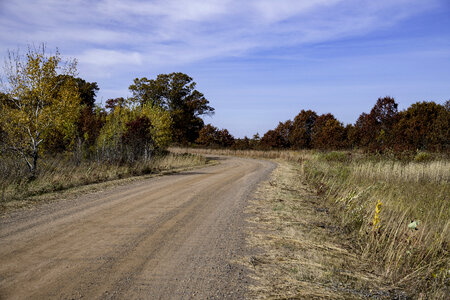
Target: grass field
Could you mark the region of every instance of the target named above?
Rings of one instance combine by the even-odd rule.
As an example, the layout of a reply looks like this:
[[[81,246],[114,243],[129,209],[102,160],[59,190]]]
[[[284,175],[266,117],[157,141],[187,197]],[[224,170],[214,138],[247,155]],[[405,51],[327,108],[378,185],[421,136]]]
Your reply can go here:
[[[291,184],[293,188],[281,203],[278,199],[269,199],[269,204],[275,207],[272,211],[284,213],[288,203],[296,209],[288,208],[290,218],[277,216],[277,228],[288,227],[290,236],[301,236],[300,228],[292,228],[292,219],[296,222],[303,217],[299,205],[304,207],[305,211],[314,212],[314,208],[304,206],[312,200],[320,202],[339,230],[340,234],[344,233],[365,272],[372,272],[393,290],[401,289],[416,299],[445,299],[450,291],[450,160],[443,155],[420,153],[407,159],[400,160],[390,156],[370,155],[358,152],[276,151],[245,151],[172,148],[171,153],[131,164],[117,164],[94,162],[74,163],[70,158],[60,157],[48,158],[42,161],[37,178],[29,181],[27,172],[20,160],[0,159],[0,208],[5,210],[24,199],[86,185],[148,174],[160,174],[207,164],[207,159],[199,154],[230,155],[277,160],[283,167],[277,174],[278,185]],[[306,196],[303,185],[297,189],[295,181],[300,181],[316,195],[317,199],[308,194],[308,201],[304,202]],[[293,247],[282,247],[274,242],[272,251],[278,251],[282,248],[294,251],[304,251]],[[323,256],[330,254],[319,247]],[[298,260],[306,259],[300,255],[296,255]],[[302,241],[303,248],[307,248],[306,241]],[[322,233],[323,241],[329,242]]]
[[[29,174],[21,161],[10,158],[1,158],[0,163],[0,210],[5,210],[12,206],[15,206],[14,202],[21,201],[28,198],[54,192],[61,191],[80,186],[143,175],[150,174],[160,174],[182,170],[193,167],[200,166],[207,164],[207,159],[201,155],[168,153],[163,155],[156,156],[151,159],[138,161],[132,164],[118,164],[103,162],[89,161],[85,161],[78,164],[69,158],[63,157],[48,157],[41,162],[37,177],[33,180],[29,180]]]
[[[337,151],[333,152],[301,151],[246,151],[194,149],[193,153],[232,155],[287,161],[296,165],[301,179],[315,190],[316,194],[325,200],[336,223],[353,241],[353,245],[366,269],[382,276],[384,282],[394,288],[400,288],[416,299],[445,299],[450,293],[450,160],[443,155],[423,153],[400,159],[385,155],[371,155],[360,152]],[[186,150],[178,149],[180,153]]]
[[[279,159],[277,169],[272,173],[269,180],[262,183],[248,209],[250,225],[253,229],[248,236],[248,244],[259,251],[242,261],[253,273],[254,284],[251,284],[248,299],[403,299],[404,293],[383,282],[382,276],[375,274],[366,266],[360,263],[360,254],[354,248],[348,235],[334,219],[326,200],[315,192],[304,180],[299,164]]]
[[[358,242],[363,258],[375,271],[380,273],[392,284],[403,288],[413,295],[425,295],[431,299],[444,299],[449,292],[450,270],[450,162],[446,160],[419,162],[414,161],[402,162],[389,159],[354,158],[341,151],[322,154],[317,154],[303,162],[301,171],[308,182],[316,188],[317,192],[329,200],[340,223]]]

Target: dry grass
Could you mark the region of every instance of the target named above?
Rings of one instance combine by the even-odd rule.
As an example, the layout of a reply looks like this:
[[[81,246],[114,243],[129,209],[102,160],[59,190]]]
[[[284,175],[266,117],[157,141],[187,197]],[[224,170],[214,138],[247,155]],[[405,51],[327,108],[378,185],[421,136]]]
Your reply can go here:
[[[0,210],[6,209],[15,201],[21,201],[27,198],[53,192],[65,190],[70,188],[113,180],[148,174],[158,174],[180,170],[207,164],[207,159],[199,155],[191,154],[181,154],[169,153],[169,154],[157,156],[150,160],[142,161],[138,161],[133,164],[110,164],[112,163],[86,161],[76,165],[70,158],[61,157],[53,158],[49,158],[42,160],[37,178],[33,180],[28,180],[28,173],[20,161],[3,158],[0,162],[0,170],[3,176],[0,179]]]
[[[254,299],[359,299],[364,298],[383,299],[402,298],[402,294],[382,284],[381,278],[370,273],[360,263],[359,256],[352,247],[348,237],[339,225],[335,223],[324,200],[320,197],[303,182],[299,164],[281,161],[278,167],[272,174],[270,180],[261,185],[255,200],[249,207],[252,229],[248,236],[250,245],[258,249],[260,253],[246,259],[244,263],[253,271],[254,283],[247,298]]]
[[[281,159],[289,161],[298,161],[300,162],[305,159],[312,155],[310,151],[302,151],[274,150],[270,151],[256,150],[241,150],[219,149],[213,149],[191,148],[174,148],[176,147],[170,149],[171,152],[176,153],[187,153],[219,155],[232,156],[246,157],[266,159]]]
[[[414,162],[404,163],[392,161],[382,161],[380,162],[370,162],[355,164],[352,168],[352,174],[354,178],[359,180],[364,179],[388,181],[394,181],[401,184],[405,182],[412,183],[419,183],[423,182],[428,183],[445,183],[450,181],[450,161],[433,161],[425,163],[420,163]]]
[[[362,159],[351,159],[347,161],[332,161],[324,159],[323,155],[316,155],[314,159],[306,160],[302,166],[302,173],[308,181],[314,185],[321,194],[335,205],[335,213],[338,217],[341,225],[358,240],[364,259],[372,264],[374,271],[381,273],[392,284],[403,288],[416,298],[445,299],[449,295],[450,271],[450,259],[449,255],[450,245],[450,165],[448,161],[412,162],[407,163],[389,160],[375,162]],[[379,223],[374,226],[373,221],[376,205],[379,200],[382,204],[379,214]],[[408,227],[414,220],[419,224],[415,229]]]
[[[327,201],[338,227],[343,229],[346,236],[353,240],[362,264],[373,272],[382,275],[386,284],[403,289],[414,299],[447,299],[450,292],[450,165],[447,155],[435,155],[427,154],[424,160],[421,153],[406,160],[401,161],[391,157],[376,155],[366,155],[360,152],[333,152],[323,153],[315,151],[241,151],[196,149],[191,151],[198,153],[233,155],[259,158],[278,159],[295,164],[299,176],[298,181],[304,180],[315,192],[318,197]],[[257,222],[269,225],[274,222],[280,228],[294,221],[287,219],[274,219],[268,218]],[[278,198],[283,199],[273,210],[285,210],[285,199],[276,194],[269,194],[273,202]],[[295,188],[298,200],[301,206],[308,206],[302,199],[309,196]],[[378,201],[382,203],[377,214],[378,224],[373,223]],[[281,173],[287,178],[292,177],[286,168]],[[273,256],[282,248],[271,247]],[[305,214],[298,209],[298,218],[302,219]],[[278,267],[278,262],[272,261],[273,268]]]

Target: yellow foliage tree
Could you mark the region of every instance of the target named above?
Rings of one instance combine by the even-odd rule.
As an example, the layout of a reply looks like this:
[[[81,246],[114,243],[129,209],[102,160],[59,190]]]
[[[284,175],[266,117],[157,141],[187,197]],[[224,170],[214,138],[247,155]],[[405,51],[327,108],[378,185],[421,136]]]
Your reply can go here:
[[[122,137],[126,129],[126,124],[136,115],[129,107],[129,103],[128,99],[118,98],[117,101],[111,109],[110,113],[106,116],[105,123],[103,126],[97,139],[97,148],[101,157],[108,160],[119,160],[122,156]]]
[[[123,160],[127,155],[127,151],[137,153],[141,152],[145,153],[144,157],[148,159],[153,151],[157,150],[166,149],[172,141],[173,124],[171,116],[169,112],[158,106],[149,104],[137,105],[130,99],[116,98],[118,99],[112,99],[110,107],[111,110],[107,116],[105,124],[101,130],[97,141],[97,145],[99,153],[104,159],[111,160]],[[149,131],[150,137],[145,141],[138,145],[133,145],[132,147],[140,147],[142,151],[135,149],[129,149],[123,145],[123,136],[133,130],[129,125],[141,118],[145,118],[149,123],[141,123],[137,126],[148,126],[148,128],[142,128]]]
[[[150,130],[154,142],[157,149],[165,149],[169,146],[172,141],[172,136],[173,128],[172,130],[173,123],[172,118],[169,112],[158,106],[153,105],[149,104],[144,104],[142,107],[142,114],[148,118],[151,122],[152,126]]]
[[[58,50],[55,55],[47,56],[45,43],[36,48],[29,46],[26,55],[22,56],[17,52],[9,52],[5,63],[4,74],[5,79],[2,83],[2,89],[6,95],[0,105],[0,126],[6,134],[5,143],[9,149],[19,154],[25,161],[33,178],[36,173],[38,159],[41,155],[40,147],[46,136],[51,136],[51,130],[57,130],[63,133],[67,139],[72,139],[76,129],[75,122],[78,118],[80,98],[76,83],[69,80],[61,80],[58,74],[76,76],[76,60],[63,61]]]

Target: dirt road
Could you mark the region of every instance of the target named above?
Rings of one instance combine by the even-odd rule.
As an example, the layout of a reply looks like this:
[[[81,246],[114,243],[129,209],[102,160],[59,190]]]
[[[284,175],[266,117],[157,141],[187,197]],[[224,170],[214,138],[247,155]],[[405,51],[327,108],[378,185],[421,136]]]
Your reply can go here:
[[[247,279],[244,269],[231,261],[240,257],[245,250],[245,221],[244,208],[256,185],[276,167],[270,162],[235,158],[219,158],[222,164],[179,174],[144,180],[68,200],[49,203],[28,211],[18,211],[0,219],[0,299],[79,299],[109,298],[126,299],[188,299],[243,298]]]

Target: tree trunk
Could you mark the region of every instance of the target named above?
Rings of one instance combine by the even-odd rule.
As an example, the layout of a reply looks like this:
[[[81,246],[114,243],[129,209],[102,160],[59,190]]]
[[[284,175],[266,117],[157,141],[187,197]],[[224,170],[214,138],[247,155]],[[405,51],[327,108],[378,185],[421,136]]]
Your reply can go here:
[[[32,180],[36,178],[37,165],[38,157],[38,151],[36,148],[32,153],[32,164],[30,168],[30,179]]]

